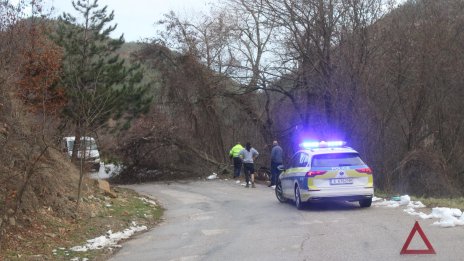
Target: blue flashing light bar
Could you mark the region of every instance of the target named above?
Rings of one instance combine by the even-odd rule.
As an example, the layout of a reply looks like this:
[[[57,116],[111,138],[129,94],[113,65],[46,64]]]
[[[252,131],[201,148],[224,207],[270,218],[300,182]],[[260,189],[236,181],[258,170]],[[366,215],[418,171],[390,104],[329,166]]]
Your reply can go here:
[[[312,148],[318,148],[319,146],[319,142],[304,142],[300,144],[300,147],[309,149]]]
[[[329,141],[328,143],[327,141],[328,147],[341,147],[345,145],[347,143],[343,141]]]
[[[300,144],[300,147],[307,149],[318,148],[326,148],[341,147],[347,144],[343,141],[327,141],[329,142],[323,141],[319,141],[321,142],[304,142]]]

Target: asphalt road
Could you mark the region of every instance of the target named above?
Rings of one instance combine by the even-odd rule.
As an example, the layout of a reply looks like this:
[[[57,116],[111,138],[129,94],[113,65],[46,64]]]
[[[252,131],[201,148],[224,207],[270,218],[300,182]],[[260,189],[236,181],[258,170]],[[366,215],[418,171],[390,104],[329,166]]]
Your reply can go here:
[[[273,190],[259,183],[255,189],[242,187],[230,180],[143,184],[129,187],[141,193],[157,199],[166,209],[164,220],[160,225],[148,232],[139,235],[124,244],[122,249],[109,260],[276,260],[430,260],[464,260],[464,227],[444,228],[430,225],[436,220],[420,220],[420,225],[436,251],[437,255],[400,255],[400,252],[417,218],[404,213],[401,208],[394,209],[375,206],[361,209],[357,203],[339,202],[314,203],[299,212],[292,203],[279,203],[276,199]],[[417,232],[408,249],[424,249],[425,245]],[[430,213],[430,209],[421,209],[426,213]]]

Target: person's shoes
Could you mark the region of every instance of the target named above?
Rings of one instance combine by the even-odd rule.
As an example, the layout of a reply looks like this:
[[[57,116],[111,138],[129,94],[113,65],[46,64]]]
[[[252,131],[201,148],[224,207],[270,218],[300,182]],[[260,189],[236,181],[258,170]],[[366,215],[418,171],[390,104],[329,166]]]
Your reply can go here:
[[[249,187],[249,183],[247,182],[245,186],[247,189]]]
[[[274,185],[272,183],[267,186],[270,187]]]
[[[252,188],[256,188],[255,183],[252,183]]]

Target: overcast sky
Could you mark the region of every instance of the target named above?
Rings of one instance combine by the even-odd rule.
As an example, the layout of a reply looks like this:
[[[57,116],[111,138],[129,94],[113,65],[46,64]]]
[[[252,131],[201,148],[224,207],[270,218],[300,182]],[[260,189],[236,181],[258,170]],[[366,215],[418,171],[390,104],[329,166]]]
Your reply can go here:
[[[177,14],[191,16],[199,12],[206,12],[209,8],[208,4],[212,0],[99,0],[98,2],[100,7],[107,5],[109,11],[114,10],[115,14],[114,22],[118,24],[117,30],[113,34],[114,37],[119,37],[123,32],[126,41],[135,41],[154,36],[157,30],[154,27],[154,23],[163,18],[163,14],[167,13],[171,10],[175,11]],[[65,12],[75,15],[75,13],[70,0],[44,0],[48,7],[54,6],[53,16],[55,17]]]

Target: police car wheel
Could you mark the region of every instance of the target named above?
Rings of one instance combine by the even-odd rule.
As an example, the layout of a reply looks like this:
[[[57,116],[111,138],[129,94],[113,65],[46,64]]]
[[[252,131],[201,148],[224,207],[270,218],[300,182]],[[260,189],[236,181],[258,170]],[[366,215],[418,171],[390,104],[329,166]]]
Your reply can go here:
[[[370,199],[364,199],[359,201],[360,207],[364,208],[369,207],[371,206],[372,202],[372,198],[368,198]]]
[[[300,190],[298,186],[295,186],[295,204],[297,209],[301,210],[303,207],[303,202],[301,201]]]
[[[275,188],[275,193],[277,198],[279,202],[284,203],[287,201],[287,200],[288,199],[284,198],[283,193],[282,186],[280,182],[279,181]]]

